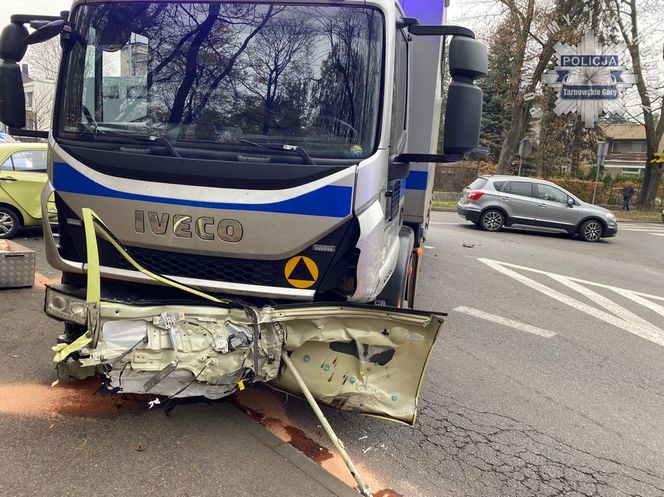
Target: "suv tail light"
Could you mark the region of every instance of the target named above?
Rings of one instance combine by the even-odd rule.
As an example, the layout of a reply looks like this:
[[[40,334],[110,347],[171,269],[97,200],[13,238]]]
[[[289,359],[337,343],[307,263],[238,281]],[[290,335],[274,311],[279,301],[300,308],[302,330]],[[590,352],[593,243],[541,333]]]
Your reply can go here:
[[[471,191],[473,192],[469,192],[467,195],[469,199],[475,201],[481,198],[484,194],[484,192],[480,191]]]

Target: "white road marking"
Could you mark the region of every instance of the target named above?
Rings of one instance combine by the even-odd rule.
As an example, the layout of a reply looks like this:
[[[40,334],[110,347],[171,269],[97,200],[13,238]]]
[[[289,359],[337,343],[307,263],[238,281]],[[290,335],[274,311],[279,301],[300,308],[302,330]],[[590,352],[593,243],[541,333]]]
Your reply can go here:
[[[548,330],[523,323],[479,310],[463,306],[453,309],[454,311],[462,313],[499,324],[505,326],[547,338],[555,337],[556,333]]]
[[[649,226],[630,226],[626,227],[622,226],[619,225],[619,229],[625,231],[651,231],[664,230],[664,226],[653,225]]]
[[[520,282],[541,293],[614,326],[653,342],[664,347],[664,330],[650,323],[606,297],[583,286],[580,284],[590,285],[608,289],[656,312],[664,315],[664,307],[649,301],[653,299],[664,301],[664,297],[657,296],[579,279],[545,271],[484,258],[478,260],[495,270]],[[608,311],[603,311],[560,292],[511,269],[512,268],[544,275],[583,295]]]
[[[433,225],[456,225],[463,224],[463,222],[462,221],[456,222],[444,222],[432,221],[428,224]]]
[[[655,303],[648,300],[639,294],[635,292],[628,290],[617,288],[612,289],[617,293],[663,316],[664,316],[664,306]]]
[[[664,237],[664,225],[648,224],[633,224],[619,224],[619,231],[628,231],[648,234],[648,235]]]
[[[646,223],[639,224],[625,223],[618,224],[618,231],[633,231],[637,233],[645,233],[649,235],[656,236],[664,236],[664,224]]]

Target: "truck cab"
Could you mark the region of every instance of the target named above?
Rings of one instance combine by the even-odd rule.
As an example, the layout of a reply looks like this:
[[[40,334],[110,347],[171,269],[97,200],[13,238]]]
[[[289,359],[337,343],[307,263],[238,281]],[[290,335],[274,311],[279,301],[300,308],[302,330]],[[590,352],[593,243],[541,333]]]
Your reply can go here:
[[[280,374],[270,347],[285,346],[284,331],[293,322],[289,348],[323,341],[347,344],[332,350],[357,347],[347,360],[370,363],[362,346],[389,347],[379,335],[396,326],[399,339],[422,332],[427,346],[419,351],[408,398],[416,396],[422,372],[438,328],[433,314],[401,310],[395,326],[388,308],[413,307],[431,194],[433,163],[455,161],[477,145],[482,96],[474,81],[486,73],[486,52],[470,30],[461,27],[421,24],[391,0],[254,2],[218,1],[75,0],[70,11],[57,16],[14,16],[0,39],[0,120],[15,129],[24,127],[25,111],[16,71],[27,46],[58,35],[63,46],[49,146],[48,180],[41,204],[53,196],[58,210],[58,230],[45,222],[44,235],[49,264],[63,272],[63,283],[47,291],[46,311],[68,325],[60,345],[69,352],[60,361],[94,369],[104,365],[114,387],[119,388],[117,368],[131,364],[137,383],[125,375],[124,391],[172,393],[192,377],[215,388],[196,390],[200,396],[231,393],[243,378],[271,380]],[[432,128],[437,129],[436,111],[420,122],[411,110],[438,104],[441,62],[447,59],[445,139],[441,154],[432,149]],[[211,311],[196,300],[184,304],[171,293],[184,287],[217,303],[236,303],[241,311]],[[382,407],[359,407],[362,403],[320,394],[328,404],[380,415]],[[245,350],[247,363],[222,366],[216,355]],[[90,208],[102,232],[91,253]],[[201,342],[206,325],[211,337],[224,336],[230,347]],[[114,335],[136,330],[134,349]],[[186,354],[199,348],[212,351],[202,363]],[[418,57],[417,39],[426,39],[434,50]],[[410,421],[412,402],[392,417]],[[438,94],[422,90],[419,69]],[[83,316],[69,312],[79,300],[85,304]],[[91,301],[90,286],[102,285],[101,295]],[[428,148],[413,148],[422,136],[430,137]],[[71,346],[87,334],[91,340],[77,348]],[[346,316],[350,323],[336,322],[335,313]],[[329,331],[313,340],[313,329]],[[165,374],[164,364],[179,364]],[[370,338],[358,329],[372,329]],[[401,360],[407,370],[408,352]]]

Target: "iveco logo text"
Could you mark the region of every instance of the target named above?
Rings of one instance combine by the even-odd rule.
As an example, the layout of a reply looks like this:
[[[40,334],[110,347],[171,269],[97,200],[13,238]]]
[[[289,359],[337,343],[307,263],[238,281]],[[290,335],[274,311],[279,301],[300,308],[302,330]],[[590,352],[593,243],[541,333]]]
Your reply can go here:
[[[223,219],[217,222],[214,218],[205,216],[194,219],[189,215],[174,214],[171,221],[171,214],[135,210],[135,229],[137,233],[146,233],[146,223],[152,234],[163,236],[169,231],[169,227],[175,237],[184,238],[192,238],[194,233],[200,240],[213,241],[216,237],[225,242],[239,242],[243,236],[243,227],[237,220],[229,219]]]

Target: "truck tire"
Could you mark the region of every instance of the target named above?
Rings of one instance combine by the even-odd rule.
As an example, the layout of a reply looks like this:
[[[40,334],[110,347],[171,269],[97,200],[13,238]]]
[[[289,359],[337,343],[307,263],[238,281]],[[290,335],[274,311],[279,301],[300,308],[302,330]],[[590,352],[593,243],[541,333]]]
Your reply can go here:
[[[409,270],[406,293],[406,299],[407,307],[414,310],[417,294],[417,284],[420,270],[422,263],[422,259],[418,254],[418,250],[415,248],[412,252],[411,261],[409,265]]]
[[[402,226],[399,235],[399,253],[397,263],[394,271],[392,275],[376,300],[384,302],[388,306],[401,308],[404,307],[404,301],[406,297],[406,288],[409,270],[412,261],[414,241],[414,234],[412,229],[408,226]]]

